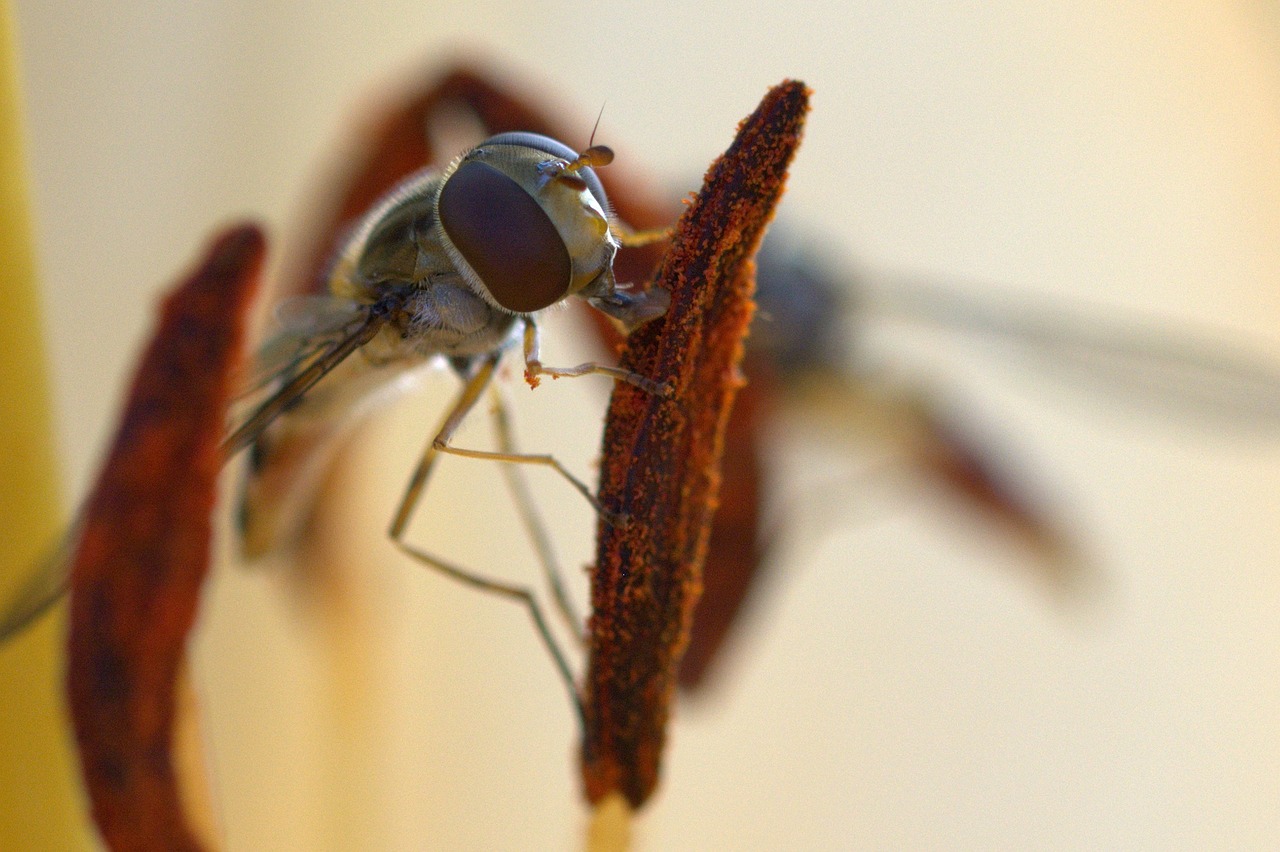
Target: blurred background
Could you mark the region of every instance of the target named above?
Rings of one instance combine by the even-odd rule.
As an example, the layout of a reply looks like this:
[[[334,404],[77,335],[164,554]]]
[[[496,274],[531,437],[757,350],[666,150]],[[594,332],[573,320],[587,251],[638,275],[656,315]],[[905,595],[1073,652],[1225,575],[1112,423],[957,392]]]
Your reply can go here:
[[[966,292],[1068,300],[1103,317],[1137,316],[1173,328],[1193,327],[1280,364],[1280,7],[1269,1],[732,4],[655,2],[620,9],[572,5],[570,4],[17,2],[46,323],[67,506],[88,488],[160,293],[221,222],[247,215],[263,219],[281,246],[352,134],[406,81],[421,82],[463,56],[564,109],[586,137],[603,105],[597,140],[616,148],[619,165],[685,193],[771,83],[797,76],[814,88],[813,111],[782,210],[790,221],[828,246],[832,262],[962,281]],[[982,436],[1073,537],[1097,581],[1078,599],[1047,594],[1026,551],[927,488],[886,500],[856,474],[877,461],[803,423],[777,432],[769,456],[789,508],[805,516],[805,494],[847,467],[849,485],[779,544],[776,571],[709,696],[679,709],[660,792],[636,824],[639,849],[1257,847],[1280,844],[1280,522],[1280,423],[1243,425],[1167,407],[956,340],[871,325],[865,356],[926,388]],[[575,722],[548,658],[520,609],[454,585],[399,557],[382,535],[407,476],[455,384],[445,375],[365,430],[323,517],[328,584],[306,592],[285,564],[242,570],[225,535],[195,642],[195,679],[227,849],[559,849],[576,847],[586,813],[578,798]],[[462,563],[535,583],[536,567],[493,466],[454,458],[443,464],[414,526],[415,540]],[[520,442],[592,477],[607,386],[590,379],[550,383],[530,394],[511,372]],[[553,477],[532,477],[570,574],[591,560],[593,517],[579,498]],[[546,361],[571,365],[596,353],[574,314],[561,313],[546,333]],[[477,425],[458,443],[483,446],[489,436]]]

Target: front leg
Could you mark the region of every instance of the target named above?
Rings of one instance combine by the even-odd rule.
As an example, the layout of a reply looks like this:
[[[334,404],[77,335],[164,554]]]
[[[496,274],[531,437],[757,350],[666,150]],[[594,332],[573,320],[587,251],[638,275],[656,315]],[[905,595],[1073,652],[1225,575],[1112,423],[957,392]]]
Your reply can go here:
[[[671,394],[671,389],[666,383],[660,383],[639,374],[614,366],[602,365],[595,362],[587,362],[571,368],[550,367],[543,365],[540,359],[540,342],[539,331],[536,321],[531,317],[525,317],[524,322],[523,351],[526,365],[525,374],[526,382],[532,387],[537,387],[541,376],[546,375],[553,378],[574,377],[590,374],[602,374],[633,385],[649,393],[665,398]]]

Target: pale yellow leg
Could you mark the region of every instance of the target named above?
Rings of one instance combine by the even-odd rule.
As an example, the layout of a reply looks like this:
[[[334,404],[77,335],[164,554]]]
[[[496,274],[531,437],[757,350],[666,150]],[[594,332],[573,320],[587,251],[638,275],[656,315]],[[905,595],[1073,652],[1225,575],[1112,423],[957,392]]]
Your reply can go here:
[[[626,223],[616,218],[610,221],[610,229],[620,244],[625,247],[640,247],[665,240],[670,238],[674,231],[674,226],[669,226],[664,228],[644,229],[635,229]]]
[[[655,395],[664,397],[670,395],[671,390],[667,385],[656,382],[642,375],[613,366],[603,365],[593,362],[587,362],[571,368],[546,367],[540,360],[540,334],[536,322],[531,318],[526,318],[523,342],[523,348],[526,367],[526,380],[535,387],[540,376],[547,375],[553,378],[576,377],[591,374],[600,374],[609,376],[617,380],[626,382]]]
[[[446,443],[470,411],[492,378],[500,353],[496,353],[484,361],[467,380],[462,391],[437,434],[422,456],[398,507],[389,530],[389,536],[400,550],[425,565],[457,581],[481,590],[521,602],[525,606],[565,685],[573,705],[585,730],[584,712],[568,662],[551,632],[537,600],[528,588],[496,580],[457,566],[406,542],[403,537],[409,520],[420,499],[438,454],[453,451]],[[504,461],[518,461],[524,459],[517,454],[499,454]]]
[[[501,469],[527,532],[539,557],[547,583],[563,619],[580,647],[584,644],[583,623],[574,608],[568,593],[544,523],[539,514],[521,469],[513,464],[503,464]],[[502,452],[508,455],[517,455],[508,410],[502,397],[495,387],[491,386],[493,405],[491,412],[495,434]]]

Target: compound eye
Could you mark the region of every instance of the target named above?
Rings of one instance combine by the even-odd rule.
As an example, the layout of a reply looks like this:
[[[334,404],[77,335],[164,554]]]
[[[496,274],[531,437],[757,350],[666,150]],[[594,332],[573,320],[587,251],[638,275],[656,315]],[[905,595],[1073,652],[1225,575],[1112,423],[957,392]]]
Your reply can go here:
[[[547,307],[565,297],[571,283],[572,265],[568,250],[550,218],[536,200],[508,175],[486,163],[474,160],[465,162],[447,179],[440,193],[438,204],[440,222],[450,241],[476,273],[495,301],[510,312],[528,313]]]

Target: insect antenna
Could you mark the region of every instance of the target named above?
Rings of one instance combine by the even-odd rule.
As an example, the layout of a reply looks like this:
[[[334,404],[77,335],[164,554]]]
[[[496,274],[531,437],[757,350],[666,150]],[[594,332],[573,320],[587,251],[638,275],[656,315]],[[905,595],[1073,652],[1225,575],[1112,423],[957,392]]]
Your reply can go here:
[[[594,143],[594,137],[598,129],[607,102],[602,104],[588,141],[588,148],[592,147]]]

